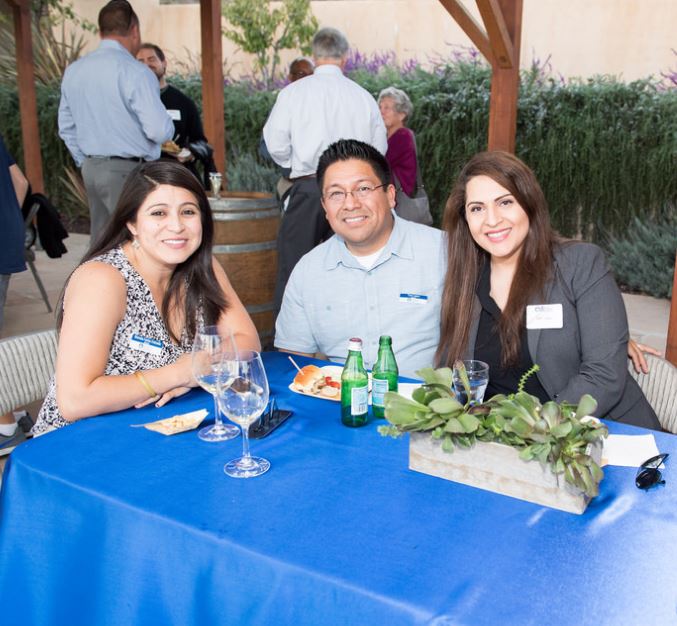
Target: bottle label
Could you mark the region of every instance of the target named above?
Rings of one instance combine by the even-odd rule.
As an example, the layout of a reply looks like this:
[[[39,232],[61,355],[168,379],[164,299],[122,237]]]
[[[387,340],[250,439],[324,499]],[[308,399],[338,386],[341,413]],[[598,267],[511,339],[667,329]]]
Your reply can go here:
[[[362,387],[353,387],[351,390],[351,415],[355,416],[367,413],[368,409],[368,388],[366,385]]]
[[[384,397],[385,393],[389,390],[389,385],[388,380],[382,379],[376,379],[374,378],[372,382],[372,406],[384,407]]]

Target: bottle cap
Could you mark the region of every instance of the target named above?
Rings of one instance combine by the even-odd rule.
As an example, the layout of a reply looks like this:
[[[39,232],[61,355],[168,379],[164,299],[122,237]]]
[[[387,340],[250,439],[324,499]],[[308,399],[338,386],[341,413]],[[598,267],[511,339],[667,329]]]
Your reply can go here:
[[[349,351],[361,351],[362,349],[362,342],[361,338],[351,338],[349,341],[349,345],[348,347]]]

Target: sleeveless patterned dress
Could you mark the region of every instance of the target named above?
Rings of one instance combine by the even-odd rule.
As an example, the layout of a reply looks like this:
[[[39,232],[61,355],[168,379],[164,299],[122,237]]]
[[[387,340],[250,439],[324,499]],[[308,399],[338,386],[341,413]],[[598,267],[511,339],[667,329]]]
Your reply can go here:
[[[172,364],[183,354],[192,350],[192,344],[188,340],[185,329],[178,345],[173,343],[148,286],[144,280],[128,260],[120,246],[91,260],[106,263],[116,268],[122,275],[127,286],[126,312],[115,331],[104,375],[129,375],[138,370],[149,370]],[[39,413],[32,431],[35,436],[69,424],[60,414],[56,401],[56,376],[50,382],[47,395]],[[162,341],[163,346],[158,354],[151,354],[133,347],[130,341],[133,335]]]

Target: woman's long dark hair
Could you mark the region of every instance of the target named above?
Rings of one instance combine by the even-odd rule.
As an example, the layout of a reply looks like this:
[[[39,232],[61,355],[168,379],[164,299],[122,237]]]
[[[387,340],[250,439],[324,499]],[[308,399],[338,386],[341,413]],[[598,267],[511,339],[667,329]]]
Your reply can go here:
[[[503,366],[514,364],[518,359],[525,316],[525,309],[533,296],[543,294],[544,287],[552,272],[553,246],[559,239],[551,227],[545,196],[532,170],[514,155],[500,151],[478,153],[464,166],[446,204],[443,226],[448,238],[448,263],[442,299],[440,341],[435,359],[438,366],[450,364],[466,352],[477,283],[484,264],[490,262],[490,255],[476,244],[471,235],[466,219],[466,188],[469,180],[477,176],[487,176],[509,191],[525,211],[529,219],[529,229],[521,250],[515,275],[510,286],[508,301],[502,313],[499,329]]]
[[[196,198],[200,212],[202,229],[202,237],[199,247],[188,259],[175,268],[163,298],[161,312],[165,325],[173,339],[178,342],[181,338],[174,336],[169,323],[170,311],[183,309],[187,334],[191,340],[195,334],[198,309],[201,305],[205,324],[216,324],[221,314],[227,307],[227,302],[213,270],[212,261],[213,221],[210,206],[204,190],[195,176],[184,166],[176,162],[161,160],[141,164],[130,173],[126,180],[114,213],[106,227],[92,244],[82,260],[82,264],[134,238],[126,225],[136,221],[138,210],[151,192],[161,185],[169,185],[187,190]],[[58,308],[57,329],[61,328],[63,318],[63,294]]]

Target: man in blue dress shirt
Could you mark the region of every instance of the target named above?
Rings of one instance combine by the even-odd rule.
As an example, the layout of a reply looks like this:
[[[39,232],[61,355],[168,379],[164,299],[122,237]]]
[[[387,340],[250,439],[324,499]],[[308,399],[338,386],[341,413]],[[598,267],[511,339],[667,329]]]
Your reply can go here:
[[[275,346],[282,350],[308,355],[320,352],[333,361],[344,361],[348,351],[348,340],[352,337],[362,337],[365,364],[369,369],[376,360],[380,335],[391,335],[400,373],[412,376],[416,370],[432,365],[439,338],[440,302],[446,268],[444,238],[440,230],[402,219],[395,214],[395,191],[386,158],[374,147],[358,140],[341,140],[329,146],[319,159],[317,180],[325,213],[335,235],[303,256],[293,270],[285,290],[281,310],[276,322]]]
[[[63,78],[59,111],[59,135],[63,139],[82,173],[89,201],[92,240],[102,231],[115,207],[126,177],[139,162],[159,159],[161,143],[172,138],[174,131],[173,123],[161,101],[158,80],[149,69],[134,58],[141,44],[138,18],[127,0],[111,0],[100,11],[98,18],[101,41],[98,49],[69,66]]]

